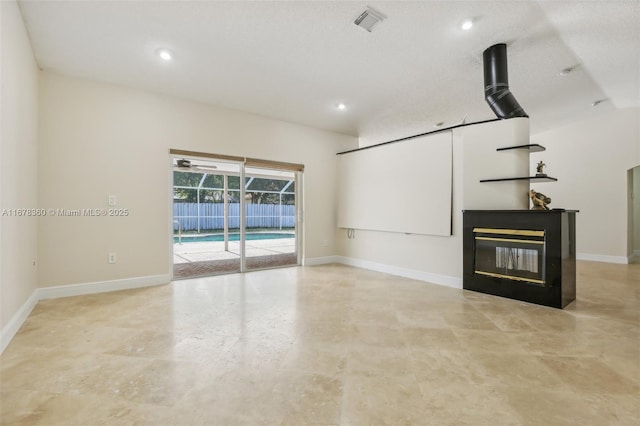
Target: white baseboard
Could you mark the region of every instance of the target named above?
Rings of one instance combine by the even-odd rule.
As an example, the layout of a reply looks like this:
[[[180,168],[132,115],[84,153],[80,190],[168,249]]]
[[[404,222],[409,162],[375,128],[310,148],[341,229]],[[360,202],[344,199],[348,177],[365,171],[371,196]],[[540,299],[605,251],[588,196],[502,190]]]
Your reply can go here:
[[[462,278],[431,273],[374,262],[370,261],[339,256],[335,256],[337,262],[348,265],[390,274],[418,280],[454,288],[463,289],[463,284]]]
[[[35,289],[29,298],[1,331],[0,336],[0,355],[13,338],[36,305],[39,300],[74,296],[123,290],[145,287],[167,284],[172,280],[169,274],[158,275],[107,281],[39,288]]]
[[[38,302],[37,288],[11,319],[7,325],[0,331],[0,355],[2,353],[11,341],[32,311]]]
[[[153,286],[167,284],[171,281],[171,276],[167,274],[158,275],[123,279],[106,281],[76,284],[50,287],[42,287],[37,290],[38,294],[38,300],[57,298],[108,292]]]
[[[308,258],[303,259],[302,264],[304,266],[313,266],[334,263],[340,263],[340,257],[338,256],[324,256],[326,257]]]
[[[614,256],[593,254],[583,253],[576,253],[576,259],[579,260],[592,261],[609,263],[622,264],[628,264],[630,260],[627,256]]]

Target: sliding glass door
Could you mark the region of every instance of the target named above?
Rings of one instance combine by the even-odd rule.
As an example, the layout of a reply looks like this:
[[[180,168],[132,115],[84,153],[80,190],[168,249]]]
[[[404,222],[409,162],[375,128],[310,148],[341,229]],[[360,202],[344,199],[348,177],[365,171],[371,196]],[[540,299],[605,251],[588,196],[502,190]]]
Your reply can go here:
[[[264,168],[247,167],[245,171],[244,220],[244,238],[245,270],[251,270],[293,265],[298,265],[297,234],[296,172]]]
[[[173,174],[173,267],[175,279],[193,278],[299,264],[298,212],[301,171],[265,167],[247,166],[245,162],[215,160],[190,156],[182,157],[174,156],[172,160]]]

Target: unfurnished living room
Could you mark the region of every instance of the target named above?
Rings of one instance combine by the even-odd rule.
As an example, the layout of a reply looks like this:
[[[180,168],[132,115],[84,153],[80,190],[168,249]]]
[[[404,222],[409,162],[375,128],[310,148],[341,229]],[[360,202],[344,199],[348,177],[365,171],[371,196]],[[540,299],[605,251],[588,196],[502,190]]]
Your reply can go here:
[[[640,420],[640,5],[637,0],[583,1],[223,1],[1,0],[0,119],[0,425],[638,425]]]

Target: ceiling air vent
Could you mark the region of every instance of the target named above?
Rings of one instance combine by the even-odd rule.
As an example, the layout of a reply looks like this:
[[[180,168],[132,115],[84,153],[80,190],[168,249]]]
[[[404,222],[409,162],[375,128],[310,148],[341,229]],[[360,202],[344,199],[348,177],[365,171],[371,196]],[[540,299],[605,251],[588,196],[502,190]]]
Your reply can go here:
[[[370,8],[368,8],[363,12],[355,19],[354,24],[364,29],[369,32],[371,32],[374,26],[386,18],[384,15]]]

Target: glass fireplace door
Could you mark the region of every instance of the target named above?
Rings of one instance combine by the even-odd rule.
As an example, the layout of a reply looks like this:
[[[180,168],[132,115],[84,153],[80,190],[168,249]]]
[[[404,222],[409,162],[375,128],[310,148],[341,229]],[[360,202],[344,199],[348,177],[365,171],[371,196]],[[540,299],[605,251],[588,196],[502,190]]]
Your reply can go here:
[[[545,285],[545,231],[483,228],[473,228],[475,250],[474,269],[476,274],[527,282],[540,285]]]

